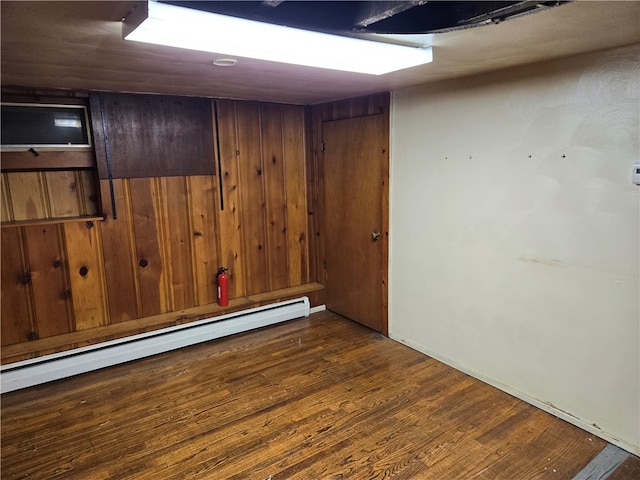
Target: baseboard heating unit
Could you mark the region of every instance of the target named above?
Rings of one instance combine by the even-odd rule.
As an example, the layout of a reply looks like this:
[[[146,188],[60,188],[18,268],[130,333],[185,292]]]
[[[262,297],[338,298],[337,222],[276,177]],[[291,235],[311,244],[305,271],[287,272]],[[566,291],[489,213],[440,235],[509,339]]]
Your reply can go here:
[[[5,365],[0,368],[1,391],[5,393],[103,368],[192,345],[302,317],[308,317],[310,311],[309,298],[305,297],[254,308],[141,334]]]

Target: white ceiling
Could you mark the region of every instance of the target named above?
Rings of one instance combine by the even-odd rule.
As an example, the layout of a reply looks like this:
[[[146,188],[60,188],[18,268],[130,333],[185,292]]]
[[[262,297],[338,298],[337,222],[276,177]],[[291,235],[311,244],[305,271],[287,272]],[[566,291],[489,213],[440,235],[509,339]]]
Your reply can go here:
[[[312,104],[463,76],[587,52],[640,43],[640,1],[578,1],[497,24],[433,35],[434,63],[380,76],[345,73],[240,58],[235,67],[214,67],[211,62],[220,55],[122,41],[121,21],[136,3],[127,1],[87,2],[70,1],[18,2],[2,0],[0,4],[1,26],[1,85],[16,86],[172,94],[270,101],[299,104]]]

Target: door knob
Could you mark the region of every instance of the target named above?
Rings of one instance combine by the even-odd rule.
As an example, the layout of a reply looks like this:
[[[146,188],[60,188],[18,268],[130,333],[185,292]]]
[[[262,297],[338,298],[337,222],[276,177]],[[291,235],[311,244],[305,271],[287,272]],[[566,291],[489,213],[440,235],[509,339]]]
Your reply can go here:
[[[377,241],[380,237],[381,236],[380,232],[372,232],[371,234],[371,238],[373,241]]]

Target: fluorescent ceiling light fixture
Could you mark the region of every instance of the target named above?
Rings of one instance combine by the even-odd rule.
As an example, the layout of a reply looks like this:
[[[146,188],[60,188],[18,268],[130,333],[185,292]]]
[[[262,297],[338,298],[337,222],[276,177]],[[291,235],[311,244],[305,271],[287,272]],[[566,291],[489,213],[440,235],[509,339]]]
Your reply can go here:
[[[405,46],[334,35],[270,24],[149,1],[147,16],[138,25],[134,17],[145,14],[136,11],[124,20],[123,33],[124,39],[142,42],[201,51],[321,68],[378,75],[432,62],[432,48]]]

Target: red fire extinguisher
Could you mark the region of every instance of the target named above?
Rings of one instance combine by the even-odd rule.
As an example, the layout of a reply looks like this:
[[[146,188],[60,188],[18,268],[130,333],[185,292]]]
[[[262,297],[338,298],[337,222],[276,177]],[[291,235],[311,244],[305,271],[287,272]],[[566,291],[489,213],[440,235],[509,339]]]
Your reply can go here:
[[[224,267],[220,267],[217,272],[218,298],[218,304],[221,306],[228,306],[228,276],[225,272],[228,270]]]

